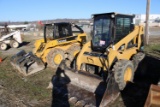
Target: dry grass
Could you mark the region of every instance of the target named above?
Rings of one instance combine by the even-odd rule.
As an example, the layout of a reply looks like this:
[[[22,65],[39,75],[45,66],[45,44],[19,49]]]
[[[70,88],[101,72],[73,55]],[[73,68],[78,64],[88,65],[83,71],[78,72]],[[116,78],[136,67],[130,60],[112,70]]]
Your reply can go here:
[[[28,77],[24,77],[22,76],[11,66],[10,61],[10,57],[11,57],[13,53],[8,55],[9,54],[5,54],[5,52],[0,52],[0,57],[4,59],[0,64],[0,85],[4,87],[5,87],[6,93],[10,94],[8,95],[4,95],[6,98],[5,100],[11,99],[6,97],[11,97],[9,96],[12,95],[17,98],[18,98],[24,102],[26,103],[24,104],[30,106],[31,102],[33,101],[33,102],[37,101],[38,103],[32,105],[32,106],[45,107],[46,107],[46,105],[50,106],[52,98],[52,90],[50,90],[46,89],[46,88],[51,80],[51,79],[54,74],[54,70],[49,68],[46,69],[41,71],[34,75],[32,75]],[[31,37],[24,36],[25,41],[30,42],[32,42],[36,40],[36,38],[35,36],[33,40]],[[29,47],[24,47],[30,50],[32,50],[33,47],[27,46]],[[7,50],[7,52],[12,51],[18,51],[19,49],[14,50],[10,49],[11,50]],[[1,104],[1,99],[0,101],[0,106]]]
[[[160,44],[159,43],[157,44],[151,44],[145,47],[145,52],[149,54],[160,58]]]
[[[41,101],[49,101],[49,104],[51,101],[51,90],[46,89],[47,86],[51,79],[53,74],[54,74],[53,70],[52,70],[48,68],[37,74],[29,77],[24,77],[19,75],[16,70],[14,70],[10,64],[10,62],[9,57],[3,61],[0,65],[0,85],[2,85],[6,89],[8,93],[12,94],[19,98],[21,98],[21,100],[23,100],[27,103],[28,101],[28,103],[34,99],[34,100]]]

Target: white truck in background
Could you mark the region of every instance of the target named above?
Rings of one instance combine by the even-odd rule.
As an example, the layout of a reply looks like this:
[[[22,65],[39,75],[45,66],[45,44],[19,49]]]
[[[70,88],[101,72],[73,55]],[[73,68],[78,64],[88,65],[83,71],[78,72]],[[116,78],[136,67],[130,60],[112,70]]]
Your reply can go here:
[[[0,38],[0,50],[6,50],[7,49],[9,45],[13,48],[18,48],[21,43],[23,42],[21,36],[19,29],[18,31],[15,31],[11,33],[4,35],[3,34]]]

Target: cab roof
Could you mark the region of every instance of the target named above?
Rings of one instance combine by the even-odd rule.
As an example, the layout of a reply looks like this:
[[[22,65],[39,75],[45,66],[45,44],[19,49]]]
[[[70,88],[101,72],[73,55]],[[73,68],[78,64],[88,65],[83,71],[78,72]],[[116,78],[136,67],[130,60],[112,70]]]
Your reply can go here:
[[[55,22],[51,23],[48,23],[43,25],[47,25],[58,24],[66,24],[70,25],[72,23],[68,22]]]
[[[113,12],[108,12],[110,13],[105,13],[93,14],[91,15],[93,16],[106,15],[110,15],[114,14],[116,16],[117,15],[126,16],[135,17],[135,14],[124,14]]]

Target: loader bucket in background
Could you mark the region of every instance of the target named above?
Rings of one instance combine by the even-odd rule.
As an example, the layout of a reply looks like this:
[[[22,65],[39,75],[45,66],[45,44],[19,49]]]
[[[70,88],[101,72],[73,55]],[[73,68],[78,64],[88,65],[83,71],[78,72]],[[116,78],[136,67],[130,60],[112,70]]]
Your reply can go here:
[[[160,107],[160,86],[155,85],[151,85],[150,88],[149,93],[147,99],[145,103],[145,106],[143,107]]]
[[[32,54],[32,52],[27,53],[23,50],[21,51],[15,55],[11,57],[11,65],[16,69],[22,74],[25,76],[27,76],[35,73],[39,71],[44,69],[45,67],[45,66],[41,59]]]

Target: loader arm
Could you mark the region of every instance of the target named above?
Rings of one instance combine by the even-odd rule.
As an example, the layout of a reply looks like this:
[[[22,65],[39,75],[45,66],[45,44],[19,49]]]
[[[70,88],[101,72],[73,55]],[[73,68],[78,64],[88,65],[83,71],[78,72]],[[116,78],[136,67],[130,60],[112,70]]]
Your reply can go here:
[[[115,43],[114,47],[117,52],[117,56],[116,54],[118,60],[122,59],[126,59],[129,60],[133,55],[137,53],[137,51],[140,51],[142,41],[141,39],[144,33],[143,31],[143,27],[141,26],[135,26],[134,30],[121,40],[116,44]],[[110,53],[112,53],[111,51]]]

